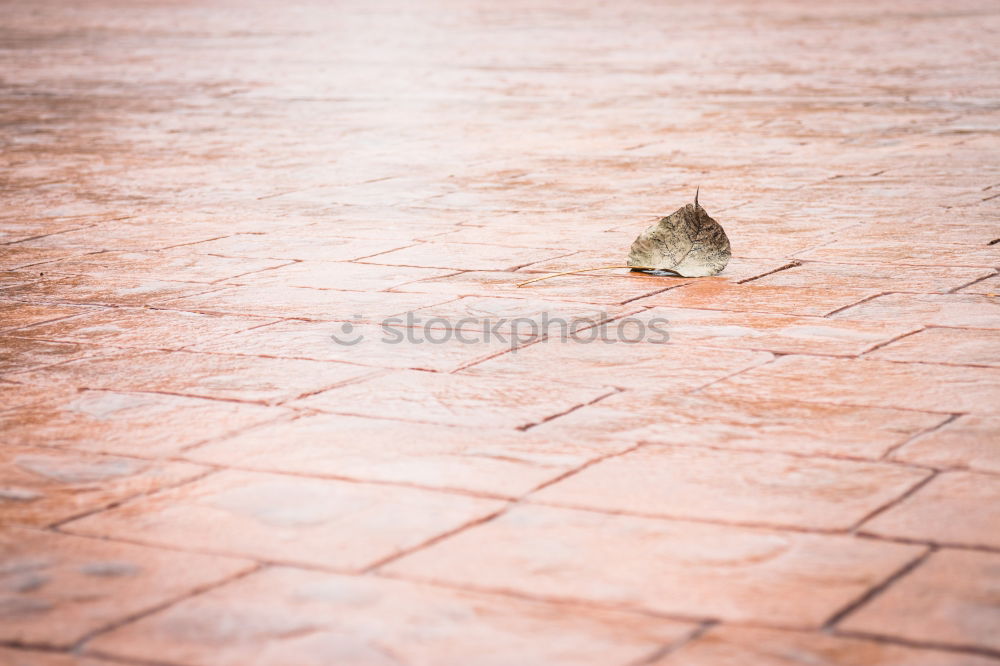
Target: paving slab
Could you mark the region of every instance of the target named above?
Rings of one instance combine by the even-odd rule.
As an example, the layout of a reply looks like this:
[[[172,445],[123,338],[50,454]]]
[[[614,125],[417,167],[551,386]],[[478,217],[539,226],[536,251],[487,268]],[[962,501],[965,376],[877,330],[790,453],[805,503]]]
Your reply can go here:
[[[9,408],[0,412],[5,445],[41,445],[152,458],[167,455],[214,437],[224,436],[248,427],[289,415],[288,410],[238,402],[210,400],[157,393],[114,391],[85,391],[47,386],[38,387],[0,383],[0,392]],[[171,428],[163,428],[164,422],[173,424]]]
[[[476,589],[510,592],[537,598],[572,601],[693,618],[716,618],[732,621],[776,624],[789,627],[816,628],[865,590],[882,581],[925,551],[925,547],[836,536],[781,532],[535,506],[524,506],[387,565],[383,571],[394,576]],[[809,595],[793,592],[805,585],[811,590]]]
[[[4,529],[0,537],[5,566],[5,621],[0,629],[0,639],[25,646],[68,647],[92,633],[127,619],[131,616],[190,595],[204,588],[250,571],[256,566],[251,561],[150,548],[12,526]]]
[[[943,468],[964,468],[995,473],[1000,472],[1000,447],[995,446],[1000,437],[1000,418],[966,415],[903,446],[893,453],[894,459]]]
[[[61,529],[72,533],[250,558],[272,562],[292,563],[355,573],[465,525],[480,520],[505,506],[503,501],[459,496],[431,491],[282,475],[227,470],[196,480],[190,484],[130,502],[108,511],[67,522]]]
[[[868,355],[872,358],[912,362],[940,362],[959,365],[973,365],[1000,366],[1000,331],[953,328],[928,328],[913,335],[891,342]]]
[[[917,648],[867,639],[832,636],[823,634],[750,628],[727,627],[713,630],[653,663],[657,666],[733,666],[749,663],[761,666],[783,666],[796,663],[824,663],[853,666],[993,666],[997,660],[983,656]]]
[[[886,361],[829,358],[789,355],[725,380],[709,388],[705,395],[725,395],[734,396],[750,393],[763,397],[843,404],[893,407],[943,413],[993,413],[1000,402],[1000,369],[990,367],[941,365],[922,363],[898,363]]]
[[[878,637],[893,637],[920,643],[957,647],[979,648],[995,654],[1000,643],[994,631],[998,613],[996,571],[1000,557],[995,553],[954,550],[943,550],[934,554],[922,565],[837,625],[840,630]]]
[[[208,666],[247,664],[321,666],[331,663],[384,664],[403,661],[414,664],[502,666],[512,664],[549,664],[566,666],[624,664],[647,658],[666,645],[684,639],[697,625],[632,614],[498,597],[371,577],[354,577],[284,568],[273,568],[176,605],[132,625],[103,635],[90,643],[87,650],[120,658],[143,658],[152,650],[172,662]]]
[[[939,474],[913,494],[867,522],[861,527],[863,531],[884,536],[924,541],[1000,549],[1000,540],[993,529],[1000,521],[1000,478],[994,475],[960,471],[952,471]],[[961,520],[954,520],[957,515],[963,516]]]
[[[210,471],[203,466],[182,462],[150,460],[45,447],[7,446],[0,453],[0,516],[5,524],[16,524],[45,527],[107,507],[134,496],[138,496],[188,481]]]
[[[478,427],[525,428],[597,400],[614,392],[612,386],[570,385],[557,392],[549,391],[549,383],[498,376],[480,377],[412,371],[398,371],[376,376],[360,383],[317,393],[295,402],[294,406],[333,413],[439,424]]]
[[[293,420],[281,420],[191,448],[184,453],[185,459],[229,467],[317,476],[407,484],[515,498],[611,452],[622,451],[630,445],[540,435],[503,429],[419,424],[375,418],[364,418],[331,414],[316,414]]]
[[[633,514],[829,531],[845,530],[896,499],[929,476],[928,470],[823,459],[806,459],[778,454],[709,450],[696,448],[650,445],[623,455],[604,459],[572,476],[548,486],[530,496],[532,502]],[[985,519],[968,526],[973,534],[984,528]]]
[[[538,425],[534,432],[552,437],[581,438],[703,446],[728,449],[784,452],[794,454],[877,460],[916,437],[948,422],[951,416],[907,410],[769,399],[751,394],[708,397],[704,391],[688,395],[649,391],[642,393],[625,391]]]
[[[320,391],[369,374],[371,370],[341,363],[325,363],[306,360],[281,360],[266,358],[249,358],[237,355],[214,355],[185,352],[144,351],[135,353],[121,352],[90,359],[71,361],[53,366],[49,369],[9,373],[5,376],[12,381],[24,383],[40,383],[82,389],[120,390],[162,393],[253,402],[282,402]]]

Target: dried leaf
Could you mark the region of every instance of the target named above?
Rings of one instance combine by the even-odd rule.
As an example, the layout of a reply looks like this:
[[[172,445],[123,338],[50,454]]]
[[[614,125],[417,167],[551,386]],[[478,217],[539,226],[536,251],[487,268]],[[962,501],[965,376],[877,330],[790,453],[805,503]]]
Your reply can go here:
[[[722,227],[699,205],[697,190],[694,203],[685,206],[646,229],[632,244],[626,265],[616,265],[576,269],[538,277],[519,283],[518,287],[561,276],[607,269],[630,268],[635,271],[646,271],[657,276],[661,271],[684,277],[701,277],[719,274],[724,269],[731,257],[730,243]]]
[[[698,203],[698,193],[693,204],[689,204],[662,219],[642,232],[632,245],[627,260],[628,265],[637,269],[667,270],[684,277],[701,277],[719,274],[725,267],[731,256],[730,242],[724,230]]]

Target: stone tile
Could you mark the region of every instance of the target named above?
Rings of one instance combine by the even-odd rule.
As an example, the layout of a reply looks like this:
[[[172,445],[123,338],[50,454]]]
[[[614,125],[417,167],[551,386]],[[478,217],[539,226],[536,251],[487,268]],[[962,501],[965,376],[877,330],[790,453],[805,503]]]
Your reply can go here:
[[[892,265],[888,262],[876,263],[828,263],[809,261],[799,266],[754,279],[750,284],[758,286],[805,287],[814,288],[821,286],[832,290],[849,289],[906,292],[946,292],[958,288],[994,272],[994,269],[951,266],[914,266]]]
[[[4,374],[36,369],[70,360],[99,356],[111,352],[94,346],[69,343],[53,342],[8,336],[0,336],[0,373]]]
[[[876,510],[903,495],[908,489],[929,476],[930,472],[894,465],[790,456],[782,454],[722,451],[692,447],[650,445],[617,457],[608,458],[531,495],[531,501],[564,506],[663,517],[800,528],[810,530],[846,530]]]
[[[1000,295],[1000,275],[994,275],[994,276],[959,289],[957,293],[966,294],[981,294],[995,297]]]
[[[694,625],[640,615],[518,600],[369,577],[355,577],[274,567],[172,606],[164,611],[99,637],[87,646],[98,653],[140,659],[152,653],[192,666],[230,664],[325,666],[332,663],[373,664],[406,663],[444,666],[534,664],[577,666],[636,663],[663,645],[682,639]],[[240,638],[234,641],[234,627]]]
[[[293,203],[323,205],[333,204],[351,206],[375,206],[380,205],[399,206],[414,205],[441,193],[443,186],[422,175],[415,176],[399,174],[395,179],[368,179],[358,182],[327,183],[311,188],[300,188],[280,194],[281,200]]]
[[[44,322],[62,319],[73,316],[90,312],[91,308],[84,308],[76,306],[44,305],[35,305],[9,301],[0,303],[0,331],[9,331]]]
[[[599,273],[591,275],[568,275],[519,287],[517,285],[538,276],[521,272],[501,271],[470,271],[439,278],[421,280],[393,288],[395,292],[447,294],[457,297],[466,296],[536,299],[563,302],[578,302],[617,305],[658,292],[678,282],[676,278],[664,278],[637,272],[626,272],[626,276],[611,276]]]
[[[192,346],[193,350],[209,352],[334,361],[384,368],[414,369],[447,372],[454,371],[465,365],[510,349],[510,340],[491,339],[469,332],[462,333],[462,341],[452,332],[426,327],[407,327],[388,320],[381,325],[301,321],[289,320]]]
[[[890,537],[959,545],[1000,548],[1000,535],[996,528],[1000,523],[1000,478],[994,475],[960,471],[941,473],[915,493],[863,525],[861,529],[867,533]]]
[[[188,282],[158,280],[128,276],[57,276],[47,275],[38,281],[13,286],[2,290],[3,297],[18,300],[29,301],[36,305],[47,303],[58,304],[86,304],[112,306],[142,306],[158,300],[206,292],[217,288],[207,285]]]
[[[760,399],[752,395],[707,397],[703,395],[683,396],[664,391],[628,390],[539,425],[531,432],[555,439],[591,439],[690,445],[878,460],[890,450],[926,430],[942,424],[948,416],[905,410]]]
[[[759,350],[788,354],[809,354],[855,356],[880,343],[914,330],[914,326],[877,322],[850,322],[823,318],[710,310],[656,307],[633,317],[646,321],[653,318],[664,319],[670,342],[686,346],[704,346]]]
[[[0,270],[9,271],[31,267],[36,268],[45,267],[52,262],[71,256],[71,251],[58,249],[42,248],[17,245],[5,245],[0,256]]]
[[[370,373],[371,369],[340,363],[182,352],[146,352],[128,351],[102,357],[69,362],[42,370],[9,374],[7,378],[20,383],[40,383],[56,386],[123,391],[150,391],[219,399],[270,402],[281,402],[326,389]]]
[[[959,215],[953,220],[943,221],[937,213],[931,212],[911,220],[880,220],[876,223],[865,224],[839,231],[837,237],[845,242],[878,244],[899,242],[902,237],[918,245],[929,246],[948,244],[968,247],[985,245],[996,236],[996,224],[985,220],[978,222],[972,218]],[[959,213],[958,209],[952,209],[951,214]]]
[[[209,313],[330,321],[364,321],[379,322],[383,319],[447,301],[451,297],[428,294],[372,293],[291,287],[276,285],[261,286],[247,285],[233,287],[189,297],[157,301],[156,305],[161,308]]]
[[[1000,649],[1000,638],[995,630],[1000,618],[1000,589],[998,585],[1000,566],[1000,554],[952,550],[944,550],[934,554],[926,561],[838,624],[840,630],[911,641],[926,645],[981,648],[995,652]]]
[[[919,266],[962,267],[994,267],[1000,263],[1000,246],[948,246],[936,241],[918,245],[908,238],[904,241],[898,239],[876,243],[869,241],[838,241],[818,248],[814,248],[797,254],[798,258],[836,263],[855,264],[893,264]]]
[[[579,214],[545,215],[543,223],[525,224],[524,215],[512,214],[491,216],[485,220],[485,226],[468,226],[434,237],[435,242],[485,245],[507,247],[562,249],[567,247],[576,250],[607,246],[618,240],[615,232],[606,231],[609,222],[603,218],[597,219],[589,228],[581,228]],[[572,234],[566,234],[562,230],[570,226],[574,229]],[[648,219],[647,225],[654,223],[655,219]],[[531,216],[533,221],[538,216]]]
[[[818,632],[797,632],[768,629],[725,626],[713,629],[704,635],[662,658],[651,663],[655,666],[736,666],[740,664],[752,664],[756,666],[787,666],[791,664],[824,664],[844,666],[992,666],[997,662],[991,658],[945,651],[911,647],[872,640],[834,636]]]
[[[57,653],[49,651],[43,651],[9,648],[0,648],[0,663],[4,666],[113,666],[113,663],[101,659],[86,657],[68,653]]]
[[[115,308],[96,312],[70,319],[18,329],[10,334],[20,337],[108,345],[146,349],[170,350],[204,342],[268,323],[274,320],[210,315],[174,311],[156,310],[148,308],[136,309]]]
[[[1000,473],[1000,448],[996,444],[1000,439],[1000,418],[985,416],[963,416],[942,428],[912,441],[893,453],[893,459],[942,468],[967,468],[979,471]]]
[[[191,251],[188,246],[178,248],[149,252],[108,252],[76,256],[46,265],[46,272],[58,275],[112,276],[127,275],[154,280],[193,282],[213,282],[284,265],[286,260],[236,258],[197,254]]]
[[[628,185],[624,192],[618,188],[608,193],[614,195],[600,203],[601,209],[608,210],[619,216],[630,216],[631,220],[628,224],[615,223],[615,229],[631,231],[629,241],[652,223],[681,206],[693,202],[693,196],[700,186],[685,181],[701,178],[704,172],[693,171],[688,167],[680,167],[663,164],[658,177],[653,177],[644,187],[636,188],[634,184]],[[714,188],[700,188],[701,204],[707,207],[709,213],[719,217],[720,221],[731,232],[734,220],[728,214],[720,215],[745,198],[745,193],[724,191]],[[657,141],[658,147],[641,148],[644,156],[658,155],[662,158],[669,153],[662,141]],[[677,137],[675,143],[671,141],[674,147],[682,145],[690,146],[690,137]],[[683,184],[677,183],[674,178],[681,178]],[[732,167],[731,161],[727,166]]]
[[[603,192],[595,192],[592,187],[582,186],[575,183],[559,185],[551,182],[543,185],[539,183],[533,187],[501,188],[480,185],[475,191],[453,191],[417,200],[420,203],[445,209],[465,209],[472,213],[483,213],[568,212],[581,208],[589,208],[601,204],[608,194],[607,185],[602,186]]]
[[[96,220],[84,218],[69,218],[61,216],[52,216],[42,215],[35,217],[26,214],[22,211],[15,210],[2,218],[0,234],[0,243],[6,244],[19,242],[33,237],[61,233],[68,231],[92,226]]]
[[[900,361],[955,364],[960,365],[986,365],[1000,367],[1000,330],[985,330],[942,328],[928,328],[913,335],[905,337],[876,350],[867,356],[873,358]]]
[[[379,291],[401,286],[416,281],[452,275],[455,271],[447,270],[398,266],[383,266],[358,263],[323,261],[305,261],[287,265],[271,270],[257,272],[228,281],[233,284],[274,285],[348,291]]]
[[[665,306],[669,307],[814,316],[822,316],[875,295],[878,291],[871,289],[840,288],[821,286],[777,286],[760,284],[756,281],[746,284],[738,284],[714,278],[709,278],[639,300],[634,303],[646,306]]]
[[[789,259],[800,253],[823,243],[827,240],[825,232],[806,229],[797,233],[787,225],[779,230],[770,226],[754,225],[731,226],[729,232],[733,245],[732,250],[735,256],[758,259]],[[733,214],[741,213],[739,208]]]
[[[397,240],[386,240],[343,238],[315,235],[305,229],[303,234],[272,233],[237,234],[188,246],[188,250],[195,253],[238,258],[296,260],[303,261],[350,261],[404,247],[408,243]]]
[[[412,371],[399,371],[314,395],[296,402],[295,407],[307,407],[333,413],[420,422],[481,427],[513,428],[528,426],[592,401],[613,391],[608,386],[561,386],[559,391],[552,391],[550,383],[511,378],[464,376]]]
[[[0,378],[0,412],[17,409],[27,405],[61,398],[68,399],[77,395],[76,389],[66,387],[56,388],[49,386],[41,386],[18,384]]]
[[[12,271],[4,271],[0,270],[0,290],[13,286],[31,283],[38,281],[44,274],[36,270]],[[0,304],[0,307],[6,307],[6,304]],[[1,297],[3,292],[0,292]]]
[[[233,220],[226,220],[226,228],[215,227],[217,220],[204,217],[186,220],[184,215],[175,213],[166,219],[159,219],[155,216],[144,215],[136,218],[112,220],[85,228],[72,230],[24,241],[23,245],[33,247],[69,250],[77,254],[114,251],[137,252],[157,250],[212,239],[229,233]]]
[[[430,425],[337,415],[313,415],[290,421],[283,421],[250,429],[235,436],[199,446],[183,454],[187,459],[228,467],[417,485],[511,497],[516,497],[592,459],[615,451],[615,445],[540,436],[515,431]]]
[[[132,501],[110,510],[67,523],[61,528],[71,533],[131,540],[156,545],[248,557],[262,560],[356,572],[501,509],[505,502],[425,490],[253,472],[222,471],[184,486]]]
[[[0,429],[4,434],[4,444],[11,446],[44,445],[143,457],[166,455],[187,446],[287,415],[289,410],[257,405],[210,400],[154,393],[133,393],[106,391],[82,391],[47,388],[43,390],[19,386],[9,391],[13,399],[22,398],[22,404],[0,412]],[[0,388],[4,404],[8,404],[4,389]]]
[[[371,205],[342,205],[325,207],[319,222],[314,214],[310,223],[288,229],[289,233],[304,238],[338,239],[343,238],[377,240],[383,243],[390,241],[398,242],[395,248],[386,248],[379,252],[403,247],[414,242],[452,231],[461,223],[469,220],[469,212],[380,204]],[[363,256],[370,256],[376,253],[369,253]]]
[[[546,340],[467,368],[462,373],[486,377],[512,377],[542,381],[555,379],[561,383],[626,387],[656,387],[660,392],[685,393],[735,373],[770,361],[774,357],[770,353],[739,350],[704,349],[697,353],[682,345],[658,344],[656,339],[665,337],[666,325],[654,331],[650,327],[646,332],[648,342],[633,343],[621,340],[635,334],[629,325],[619,329],[619,322],[612,322],[606,327],[579,331],[574,338]]]
[[[21,446],[8,446],[0,451],[0,500],[0,522],[7,524],[22,524],[42,527],[101,508],[131,496],[140,495],[193,478],[207,470],[201,466],[180,462],[160,462],[58,449]]]
[[[250,570],[253,565],[243,560],[163,550],[23,528],[9,527],[0,532],[0,545],[6,572],[3,583],[5,619],[0,628],[0,640],[26,646],[68,647],[87,635],[136,614],[156,607]]]
[[[449,538],[388,565],[384,570],[392,575],[480,589],[510,591],[535,597],[577,601],[673,615],[780,624],[791,627],[817,627],[836,611],[919,555],[921,547],[837,536],[779,532],[534,506],[516,508],[493,520]],[[799,593],[807,586],[810,594]]]
[[[718,383],[706,390],[706,395],[722,395],[735,396],[751,394],[764,398],[889,407],[951,413],[960,412],[989,413],[1000,403],[1000,368],[968,367],[867,360],[839,359],[822,357],[784,356],[765,366],[754,368]]]
[[[969,294],[887,294],[853,306],[833,315],[837,319],[889,322],[917,325],[990,329],[1000,328],[1000,300],[983,295]]]
[[[375,264],[475,271],[493,270],[512,271],[524,266],[570,253],[565,250],[505,247],[477,244],[434,242],[427,242],[363,259],[365,263]]]

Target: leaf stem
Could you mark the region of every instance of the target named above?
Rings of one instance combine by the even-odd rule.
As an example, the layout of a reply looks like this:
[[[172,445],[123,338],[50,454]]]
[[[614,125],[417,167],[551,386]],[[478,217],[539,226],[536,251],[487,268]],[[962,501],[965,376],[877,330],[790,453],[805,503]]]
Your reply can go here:
[[[521,283],[517,284],[518,289],[528,284],[561,276],[599,270],[626,268],[637,270],[659,270],[653,267],[621,265],[611,265],[609,266],[595,267],[578,269],[551,274],[531,279]]]

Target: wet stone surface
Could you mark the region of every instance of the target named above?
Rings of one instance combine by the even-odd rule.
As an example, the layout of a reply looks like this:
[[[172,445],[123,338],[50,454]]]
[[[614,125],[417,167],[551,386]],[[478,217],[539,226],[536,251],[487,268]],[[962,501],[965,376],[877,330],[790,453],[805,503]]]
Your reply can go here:
[[[248,472],[224,471],[164,493],[126,503],[118,508],[67,523],[64,530],[95,536],[109,535],[169,547],[186,547],[201,551],[328,568],[340,571],[358,571],[423,543],[428,539],[484,518],[504,506],[503,502],[439,493],[425,490]]]
[[[208,471],[201,466],[180,462],[153,462],[143,459],[85,453],[62,449],[7,446],[0,453],[0,517],[5,524],[26,524],[40,527],[104,508],[131,496],[143,494],[192,479]]]
[[[23,645],[67,647],[90,633],[112,625],[134,614],[248,571],[254,566],[250,561],[162,550],[22,528],[4,528],[0,536],[4,567],[2,595],[3,622],[0,629],[2,640]]]
[[[647,655],[663,644],[685,638],[696,625],[633,614],[496,597],[405,582],[275,568],[180,604],[164,613],[105,635],[95,642],[95,649],[118,656],[140,657],[150,649],[167,650],[182,655],[186,664],[242,663],[320,665],[334,663],[390,664],[399,662],[449,665],[480,664],[552,664],[567,665],[621,663]]]
[[[235,436],[212,441],[185,451],[186,460],[223,466],[350,479],[391,482],[509,497],[517,497],[586,463],[630,445],[563,437],[557,438],[505,429],[416,424],[384,419],[352,417],[330,414],[317,414],[292,421],[282,420],[246,430]]]
[[[758,618],[772,624],[815,628],[874,581],[878,581],[921,553],[922,547],[852,539],[847,537],[771,531],[544,507],[521,507],[443,542],[387,565],[388,574],[447,584],[547,598],[597,602],[604,605],[697,618],[713,617],[736,621]],[[794,594],[801,585],[811,585],[811,595]],[[772,593],[763,597],[757,590],[767,583]],[[480,547],[483,542],[492,544],[488,551]],[[820,566],[822,575],[812,573]],[[617,562],[612,569],[605,562]]]
[[[1000,9],[990,0],[817,3],[771,0],[573,2],[339,2],[49,0],[3,4],[0,34],[0,661],[2,666],[252,666],[514,666],[790,666],[985,666],[998,663],[1000,455],[1000,163]],[[700,186],[699,205],[724,227],[733,255],[720,275],[693,279],[606,269],[517,286],[552,272],[622,265],[640,232],[692,199]]]
[[[838,625],[842,630],[875,636],[890,636],[939,645],[943,647],[980,647],[994,652],[1000,644],[993,629],[999,616],[1000,591],[996,583],[996,572],[1000,562],[997,554],[946,549],[934,554],[920,567],[903,578],[884,595]]]

